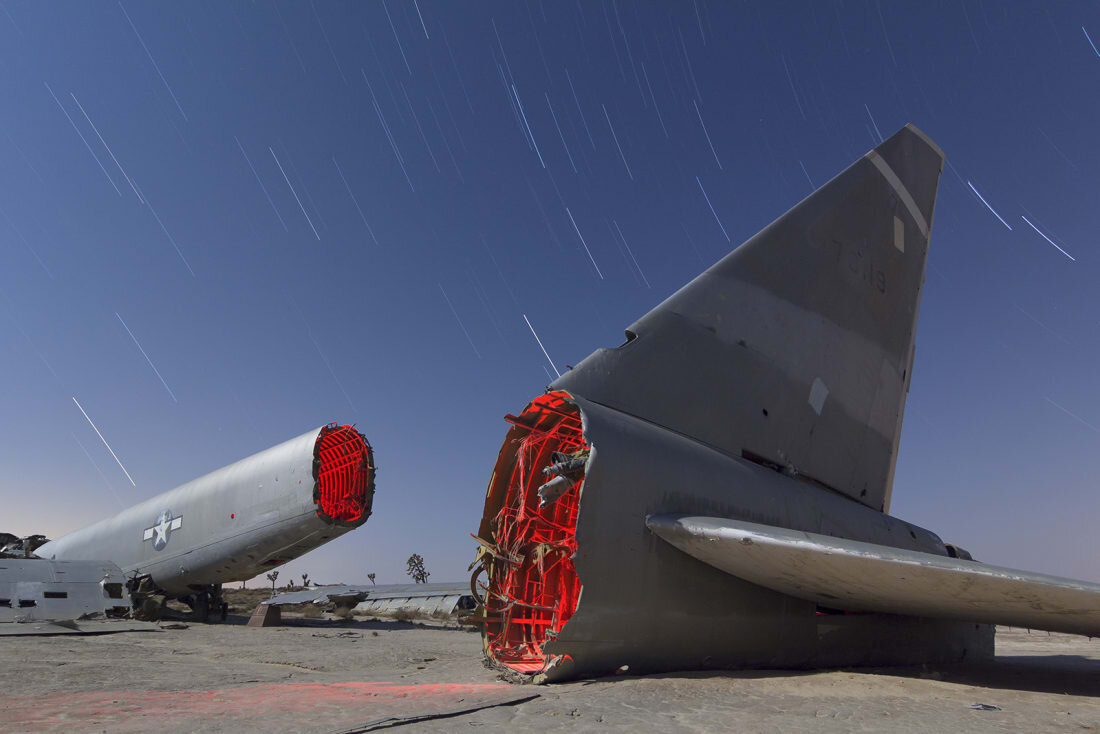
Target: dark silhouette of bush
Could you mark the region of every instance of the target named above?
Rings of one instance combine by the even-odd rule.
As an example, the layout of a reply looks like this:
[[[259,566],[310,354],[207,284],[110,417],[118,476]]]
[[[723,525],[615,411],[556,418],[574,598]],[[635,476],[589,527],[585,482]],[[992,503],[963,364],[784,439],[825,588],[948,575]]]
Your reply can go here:
[[[407,561],[407,574],[413,579],[414,583],[426,583],[430,573],[425,569],[424,560],[419,554],[412,554]]]

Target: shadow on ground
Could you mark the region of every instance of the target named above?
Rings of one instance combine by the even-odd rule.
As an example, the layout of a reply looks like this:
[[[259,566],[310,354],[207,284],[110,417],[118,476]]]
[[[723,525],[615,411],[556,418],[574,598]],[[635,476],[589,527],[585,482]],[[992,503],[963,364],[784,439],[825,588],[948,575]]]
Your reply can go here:
[[[331,629],[338,630],[383,631],[409,630],[418,629],[478,633],[477,628],[430,620],[407,621],[379,618],[356,619],[348,621],[337,619],[313,618],[294,616],[284,614],[281,624],[276,627],[298,627]],[[224,622],[213,623],[240,626],[246,625],[250,617],[246,615],[229,614]]]
[[[938,673],[944,681],[985,688],[1092,697],[1100,697],[1100,661],[1086,656],[1065,654],[998,656],[992,662],[938,666],[930,666],[928,670],[905,668],[873,671],[881,674],[912,678],[927,678]]]
[[[1100,697],[1100,660],[1080,655],[1052,654],[1045,655],[997,656],[993,662],[928,666],[927,665],[883,668],[846,668],[837,670],[857,675],[881,675],[903,678],[935,680],[983,688],[1092,697]],[[577,681],[582,686],[643,677],[649,679],[677,679],[684,680],[721,678],[743,680],[794,678],[818,675],[822,670],[775,669],[769,670],[752,669],[748,670],[720,670],[678,671],[648,674],[644,676],[610,676]]]

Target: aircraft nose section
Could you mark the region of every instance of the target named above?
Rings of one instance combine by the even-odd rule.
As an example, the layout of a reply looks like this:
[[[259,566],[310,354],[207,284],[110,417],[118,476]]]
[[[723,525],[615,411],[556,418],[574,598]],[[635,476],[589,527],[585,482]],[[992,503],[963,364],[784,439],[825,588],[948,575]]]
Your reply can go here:
[[[333,423],[322,428],[317,437],[314,449],[313,472],[315,482],[313,498],[317,508],[317,516],[328,522],[341,525],[359,526],[370,516],[374,490],[375,469],[372,449],[365,436],[351,426]]]

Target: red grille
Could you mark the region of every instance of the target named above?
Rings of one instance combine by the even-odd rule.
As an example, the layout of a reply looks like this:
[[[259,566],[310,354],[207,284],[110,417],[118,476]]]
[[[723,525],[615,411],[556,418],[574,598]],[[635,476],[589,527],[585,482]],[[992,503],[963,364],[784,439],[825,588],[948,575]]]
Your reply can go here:
[[[318,507],[318,516],[341,523],[355,523],[365,521],[370,514],[374,488],[374,468],[372,450],[365,437],[351,426],[330,424],[321,430],[315,445],[314,475],[316,480],[314,500]]]
[[[494,475],[486,506],[499,508],[490,522],[496,555],[487,565],[489,582],[485,598],[487,621],[485,633],[489,655],[502,664],[522,672],[538,672],[548,663],[542,645],[557,635],[575,611],[582,588],[571,558],[578,549],[575,536],[582,476],[575,479],[571,488],[554,502],[540,509],[537,488],[548,479],[541,471],[552,463],[552,452],[572,453],[585,448],[579,411],[565,401],[566,393],[549,393],[534,400],[518,418],[508,418],[515,425],[506,439],[498,469],[507,474],[507,486],[503,485],[504,476]]]

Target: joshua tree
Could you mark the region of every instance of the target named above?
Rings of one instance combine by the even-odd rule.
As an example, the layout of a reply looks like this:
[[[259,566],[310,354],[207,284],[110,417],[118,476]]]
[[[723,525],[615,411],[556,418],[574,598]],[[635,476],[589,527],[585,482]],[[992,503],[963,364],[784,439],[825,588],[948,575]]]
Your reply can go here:
[[[272,582],[272,597],[275,593],[275,584],[279,573],[277,570],[267,574],[266,573],[266,578]]]
[[[308,574],[302,574],[302,584],[303,588],[304,588],[309,586],[309,578]]]
[[[373,586],[375,583],[376,573],[367,573],[368,578],[372,583]]]
[[[426,583],[430,574],[426,571],[423,558],[418,554],[412,554],[407,561],[407,573],[414,581],[414,583]]]

